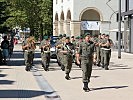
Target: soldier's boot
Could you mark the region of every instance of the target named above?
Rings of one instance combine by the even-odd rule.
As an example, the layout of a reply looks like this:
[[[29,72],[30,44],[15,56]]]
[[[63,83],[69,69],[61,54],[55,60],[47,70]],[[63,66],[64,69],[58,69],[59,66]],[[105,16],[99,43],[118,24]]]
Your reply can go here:
[[[30,66],[26,66],[25,69],[26,71],[30,71],[31,67]]]
[[[104,64],[102,62],[100,66],[103,68],[104,68]]]
[[[97,64],[98,67],[102,66],[100,65],[100,61],[98,61]]]
[[[109,70],[108,65],[105,65],[105,70]]]
[[[84,86],[83,89],[85,92],[89,92],[90,90],[88,86],[88,82],[84,82]]]
[[[70,77],[68,72],[65,77],[65,79],[70,80]]]

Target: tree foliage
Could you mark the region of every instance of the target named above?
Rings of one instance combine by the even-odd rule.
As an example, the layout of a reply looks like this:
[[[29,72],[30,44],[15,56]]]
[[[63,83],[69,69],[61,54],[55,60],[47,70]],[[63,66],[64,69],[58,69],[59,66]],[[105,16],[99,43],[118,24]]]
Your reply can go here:
[[[10,12],[10,16],[14,16],[12,17],[10,17],[5,23],[6,25],[10,27],[21,26],[22,29],[26,28],[24,27],[29,27],[31,30],[31,34],[36,36],[39,37],[39,35],[43,35],[46,34],[51,35],[52,31],[52,2],[54,1],[50,0],[6,0],[10,6],[9,5],[8,9],[11,13]]]

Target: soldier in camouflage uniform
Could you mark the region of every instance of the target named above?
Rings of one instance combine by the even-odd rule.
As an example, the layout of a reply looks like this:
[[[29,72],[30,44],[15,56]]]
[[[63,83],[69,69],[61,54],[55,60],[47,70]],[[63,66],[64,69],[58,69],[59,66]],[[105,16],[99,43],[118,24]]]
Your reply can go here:
[[[95,43],[96,48],[97,60],[97,66],[100,67],[101,58],[100,49],[99,42],[100,44],[101,37],[101,33],[99,33],[98,39],[96,45]]]
[[[111,46],[113,46],[113,42],[110,38],[109,40],[109,35],[105,35],[105,42],[101,44],[103,48],[103,53],[104,59],[103,63],[105,70],[109,70],[108,66],[109,66],[110,59],[111,55]]]
[[[23,51],[24,49],[24,56],[26,68],[25,69],[26,71],[30,71],[31,68],[33,63],[34,56],[34,52],[36,48],[35,41],[34,37],[33,36],[29,36],[23,43],[22,46]]]
[[[62,48],[62,51],[59,51],[63,53],[63,56],[64,60],[63,58],[64,62],[63,60],[64,63],[66,76],[65,77],[68,81],[70,78],[69,74],[71,70],[72,66],[73,59],[73,55],[71,54],[73,54],[74,46],[70,41],[70,37],[66,37],[65,43],[64,44]]]
[[[60,38],[57,40],[55,45],[56,49],[57,62],[60,67],[61,65],[61,57],[62,59],[60,51],[62,46],[62,35],[61,33],[58,37]]]
[[[94,48],[95,44],[91,41],[90,42],[91,35],[90,37],[90,33],[87,33],[86,32],[85,37],[84,41],[80,44],[79,49],[77,53],[77,63],[80,64],[79,57],[81,57],[81,62],[82,74],[83,78],[82,76],[84,87],[83,85],[83,89],[85,92],[90,90],[88,86],[88,84],[90,81],[91,74],[92,72],[93,58]]]
[[[101,63],[100,65],[103,69],[104,67],[104,49],[103,51],[104,47],[105,46],[101,45],[106,43],[105,34],[103,34],[102,33],[101,38],[99,42],[100,49],[101,59]]]
[[[81,42],[82,43],[83,42],[83,38],[84,37],[80,36],[78,41],[76,42],[75,53],[75,62],[76,60],[75,64],[81,68],[81,59],[78,60],[80,60],[80,64],[77,64],[76,58],[77,60],[77,53]]]
[[[44,36],[44,40],[42,40],[40,45],[41,53],[42,62],[42,66],[46,72],[47,71],[49,70],[50,56],[50,46],[51,48],[50,43],[48,36]]]
[[[65,64],[64,66],[65,60],[63,56],[63,53],[59,52],[61,53],[61,67],[62,71],[65,71]],[[66,38],[66,34],[63,34],[62,37],[61,42],[62,40],[62,45],[61,43],[62,47],[65,43]]]
[[[74,46],[73,55],[73,62],[77,62],[75,60],[75,53],[76,45],[76,41],[74,36],[71,36],[71,42]]]

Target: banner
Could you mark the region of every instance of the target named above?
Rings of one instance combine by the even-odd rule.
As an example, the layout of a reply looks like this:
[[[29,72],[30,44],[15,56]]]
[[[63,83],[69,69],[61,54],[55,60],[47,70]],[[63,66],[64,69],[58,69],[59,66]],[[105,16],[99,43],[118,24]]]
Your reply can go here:
[[[81,30],[99,30],[100,26],[100,25],[99,21],[81,21]]]

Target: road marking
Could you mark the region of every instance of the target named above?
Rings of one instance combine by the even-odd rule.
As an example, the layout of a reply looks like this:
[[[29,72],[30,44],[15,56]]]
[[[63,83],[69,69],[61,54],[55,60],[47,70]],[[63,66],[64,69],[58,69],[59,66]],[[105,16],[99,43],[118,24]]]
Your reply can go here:
[[[56,92],[50,85],[47,81],[46,79],[45,81],[45,79],[41,73],[37,70],[37,66],[33,66],[33,68],[32,72],[41,90],[44,91],[44,95],[46,99],[47,100],[61,100],[60,96],[56,93]]]

